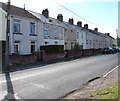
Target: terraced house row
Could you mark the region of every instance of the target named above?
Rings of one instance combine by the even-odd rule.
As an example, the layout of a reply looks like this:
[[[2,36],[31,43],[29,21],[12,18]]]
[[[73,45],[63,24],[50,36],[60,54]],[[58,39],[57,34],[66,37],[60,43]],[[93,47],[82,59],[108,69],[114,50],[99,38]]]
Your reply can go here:
[[[98,28],[93,29],[95,30],[89,29],[89,28],[88,24],[84,24],[83,26],[81,21],[76,22],[78,23],[76,24],[74,24],[74,20],[73,18],[69,18],[68,22],[63,21],[63,16],[62,14],[58,14],[58,15],[56,18],[56,19],[49,16],[49,12],[48,9],[44,9],[41,13],[42,14],[31,11],[29,11],[24,8],[20,8],[15,6],[10,5],[10,10],[9,8],[10,14],[10,26],[9,45],[9,51],[10,55],[15,54],[13,53],[18,53],[22,55],[31,54],[35,51],[40,51],[40,46],[51,45],[64,45],[64,50],[71,50],[73,49],[75,44],[77,43],[79,44],[81,49],[97,49],[102,48],[108,46],[113,46],[111,45],[115,44],[115,39],[112,37],[111,37],[109,33],[105,34],[105,33],[98,32]],[[0,3],[0,29],[2,29],[0,33],[0,40],[1,42],[6,40],[6,23],[7,9],[7,5],[1,2]]]

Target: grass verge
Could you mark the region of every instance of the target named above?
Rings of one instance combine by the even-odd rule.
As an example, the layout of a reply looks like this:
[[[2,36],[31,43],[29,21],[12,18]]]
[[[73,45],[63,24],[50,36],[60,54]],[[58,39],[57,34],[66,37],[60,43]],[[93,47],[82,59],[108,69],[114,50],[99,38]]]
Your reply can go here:
[[[97,91],[92,94],[91,93],[91,97],[95,98],[96,99],[100,99],[97,101],[120,101],[120,81],[118,81],[114,83],[113,86],[112,86],[101,91]],[[107,100],[108,99],[110,100]]]

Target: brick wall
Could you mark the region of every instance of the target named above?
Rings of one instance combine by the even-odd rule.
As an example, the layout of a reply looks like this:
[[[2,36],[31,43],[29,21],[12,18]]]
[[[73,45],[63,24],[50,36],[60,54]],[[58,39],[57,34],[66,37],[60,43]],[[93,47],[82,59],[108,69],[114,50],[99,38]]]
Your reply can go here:
[[[48,61],[59,60],[64,58],[64,53],[59,53],[47,54],[44,52],[43,51],[42,57],[42,61]]]
[[[79,57],[83,55],[90,55],[101,54],[103,52],[99,49],[83,49],[85,50],[80,50],[76,52],[77,51],[70,50],[66,51],[67,53],[67,58],[72,57]]]
[[[34,55],[36,54],[32,55],[11,55],[10,57],[10,61],[11,63],[22,64],[22,65],[27,64],[39,62],[46,61],[52,61],[64,59],[65,57],[65,53],[56,53],[48,54],[43,51],[44,52],[39,53],[41,54]],[[83,55],[89,55],[100,54],[103,52],[101,50],[97,49],[83,49],[85,50],[80,50],[76,52],[71,50],[67,51],[67,57],[65,58],[77,57],[79,57]]]
[[[27,64],[33,63],[37,62],[37,56],[33,55],[11,55],[10,57],[10,61],[11,63],[22,64],[22,65]]]
[[[78,57],[82,55],[82,50],[76,51],[78,52],[70,50],[68,52],[67,50],[67,55],[68,59],[70,57]]]

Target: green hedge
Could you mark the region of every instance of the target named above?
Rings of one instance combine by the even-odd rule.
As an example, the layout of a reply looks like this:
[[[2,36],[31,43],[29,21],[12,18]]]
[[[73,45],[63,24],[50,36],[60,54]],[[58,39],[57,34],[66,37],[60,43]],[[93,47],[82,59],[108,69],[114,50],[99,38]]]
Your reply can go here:
[[[64,45],[48,45],[46,46],[40,46],[40,50],[44,50],[46,54],[47,53],[63,53],[64,51]]]

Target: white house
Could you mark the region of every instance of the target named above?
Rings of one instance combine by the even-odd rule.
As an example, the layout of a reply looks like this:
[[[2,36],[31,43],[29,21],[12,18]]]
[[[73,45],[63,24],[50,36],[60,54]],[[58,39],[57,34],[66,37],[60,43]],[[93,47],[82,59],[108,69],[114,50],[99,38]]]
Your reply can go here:
[[[59,16],[57,18],[59,19],[56,19],[49,17],[49,13],[48,9],[46,9],[42,11],[42,14],[31,11],[28,11],[42,21],[43,24],[42,37],[44,41],[45,42],[41,45],[64,45],[64,27],[62,23],[63,18],[62,20],[61,18],[61,22],[59,18],[61,15],[57,15]]]
[[[10,54],[18,53],[22,55],[30,54],[34,51],[40,50],[39,49],[40,46],[43,42],[41,35],[42,33],[41,34],[42,26],[41,28],[42,24],[41,21],[34,16],[26,10],[22,8],[20,8],[10,5],[10,10],[9,8],[10,14],[10,31],[9,48]],[[7,5],[3,3],[0,3],[1,7],[4,11],[7,11]],[[4,25],[3,23],[2,26]],[[39,26],[39,30],[38,28]]]
[[[7,23],[6,19],[7,13],[1,8],[0,9],[0,68],[1,66],[0,71],[1,73],[2,69],[1,71],[2,67],[4,67],[4,62],[5,64],[4,60],[5,62],[4,58],[5,59],[3,55],[4,55],[6,48],[4,45],[5,45],[6,41],[6,23]],[[0,6],[1,7],[1,4]]]
[[[6,31],[7,17],[7,12],[5,12],[1,7],[0,10],[0,30],[1,28],[0,33],[0,41],[6,41]]]
[[[82,22],[79,21],[76,26],[75,24],[74,26],[74,20],[70,18],[68,22],[65,22],[64,23],[62,14],[57,15],[57,19],[49,17],[49,13],[48,9],[43,10],[41,14],[32,11],[28,11],[24,8],[21,8],[10,5],[10,10],[9,8],[10,14],[10,26],[9,53],[11,54],[18,53],[22,55],[26,55],[31,54],[35,51],[40,51],[40,46],[47,45],[62,45],[66,46],[63,48],[66,50],[72,50],[73,46],[74,48],[75,43],[79,43],[81,49],[97,49],[102,48],[108,46],[112,46],[114,42],[114,37],[113,39],[110,35],[106,35],[97,31],[99,30],[96,28],[93,30],[92,30],[88,28],[88,24],[85,24],[83,28],[82,26]],[[0,41],[5,41],[6,39],[6,19],[7,5],[3,3],[0,2],[0,26],[2,30],[0,30]]]

